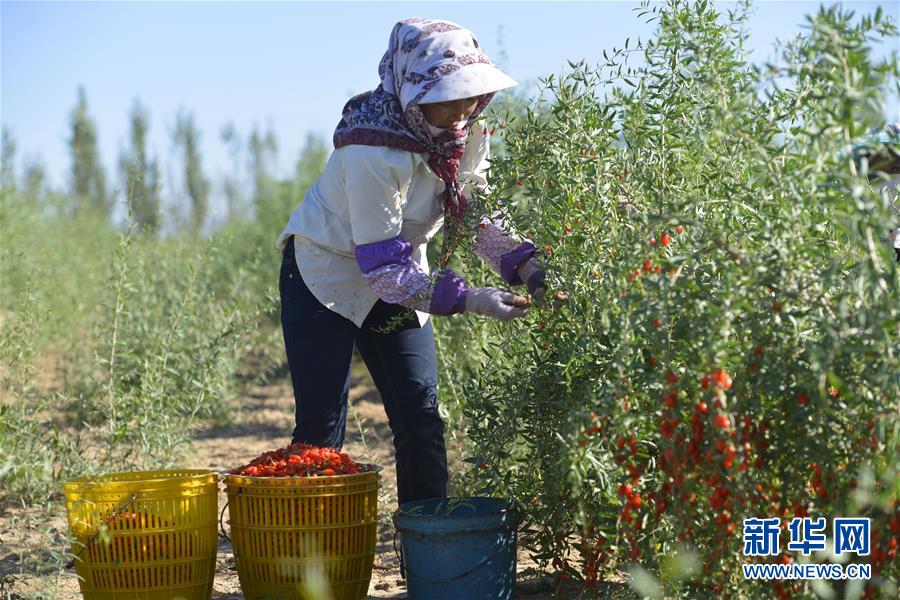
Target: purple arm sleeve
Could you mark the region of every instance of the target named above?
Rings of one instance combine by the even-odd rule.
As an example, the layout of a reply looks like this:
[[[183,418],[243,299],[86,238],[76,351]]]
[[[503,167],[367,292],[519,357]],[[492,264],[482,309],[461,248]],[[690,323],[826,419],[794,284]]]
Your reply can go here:
[[[438,272],[436,283],[432,286],[430,277],[411,259],[412,245],[399,236],[385,240],[356,246],[355,253],[357,263],[364,277],[382,300],[432,314],[447,315],[464,312],[466,288],[465,281],[448,268]]]
[[[474,253],[479,256],[510,285],[524,284],[517,272],[518,266],[536,253],[536,248],[529,240],[519,243],[504,234],[502,221],[483,216],[475,240]]]

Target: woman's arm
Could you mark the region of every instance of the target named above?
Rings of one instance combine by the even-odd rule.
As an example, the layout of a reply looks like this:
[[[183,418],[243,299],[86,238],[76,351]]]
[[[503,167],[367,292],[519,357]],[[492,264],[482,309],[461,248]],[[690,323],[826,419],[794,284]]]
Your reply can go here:
[[[532,242],[528,240],[521,242],[516,241],[505,233],[506,225],[497,212],[491,217],[483,216],[475,239],[474,252],[481,258],[510,285],[518,285],[524,283],[518,272],[518,267],[524,263],[536,253],[536,248]]]
[[[398,304],[432,314],[445,315],[463,312],[467,288],[464,281],[450,269],[437,271],[433,280],[412,258],[412,245],[400,235],[403,221],[402,213],[415,164],[409,152],[372,146],[347,146],[353,149],[344,164],[343,174],[348,198],[351,230],[357,263],[363,276],[375,292],[386,302]]]
[[[424,272],[411,258],[412,245],[398,235],[389,239],[357,246],[355,251],[357,263],[364,277],[379,296],[386,302],[397,304],[432,314],[446,315],[464,312],[467,287],[463,279],[449,269],[438,271],[433,286],[431,276]]]

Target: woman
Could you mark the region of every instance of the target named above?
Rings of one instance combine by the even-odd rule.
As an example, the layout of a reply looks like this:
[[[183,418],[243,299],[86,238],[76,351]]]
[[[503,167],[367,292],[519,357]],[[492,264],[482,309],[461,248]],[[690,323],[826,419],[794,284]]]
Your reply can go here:
[[[343,446],[352,354],[355,343],[381,395],[395,442],[398,502],[446,496],[447,468],[443,429],[436,398],[437,373],[433,329],[428,316],[473,312],[505,321],[527,315],[528,298],[495,287],[471,288],[446,265],[462,235],[475,235],[475,252],[511,286],[524,284],[537,301],[543,296],[545,272],[534,263],[535,246],[529,241],[516,242],[504,234],[499,212],[472,225],[470,205],[472,190],[487,191],[488,141],[480,127],[469,127],[499,90],[517,85],[484,55],[473,33],[452,22],[411,18],[395,24],[379,68],[381,85],[348,101],[334,135],[335,148],[319,180],[307,193],[275,244],[283,253],[280,281],[283,332],[296,403],[296,423],[292,441],[339,448]],[[430,277],[425,244],[446,224],[440,269]]]

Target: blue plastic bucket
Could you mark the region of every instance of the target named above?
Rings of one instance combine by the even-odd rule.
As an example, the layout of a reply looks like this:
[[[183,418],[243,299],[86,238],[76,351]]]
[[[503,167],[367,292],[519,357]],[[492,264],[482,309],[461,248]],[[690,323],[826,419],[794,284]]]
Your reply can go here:
[[[508,500],[482,497],[432,499],[403,503],[393,515],[393,522],[401,541],[401,563],[406,575],[409,599],[453,599],[468,600],[512,598],[516,571],[516,556],[517,526],[521,520]]]

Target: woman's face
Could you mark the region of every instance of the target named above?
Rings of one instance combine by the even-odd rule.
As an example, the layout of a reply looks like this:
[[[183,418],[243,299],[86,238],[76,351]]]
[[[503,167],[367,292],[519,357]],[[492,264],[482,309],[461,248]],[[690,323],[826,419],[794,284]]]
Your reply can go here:
[[[431,125],[442,128],[452,128],[462,126],[475,111],[478,103],[478,96],[468,98],[434,103],[419,104],[426,119]]]

